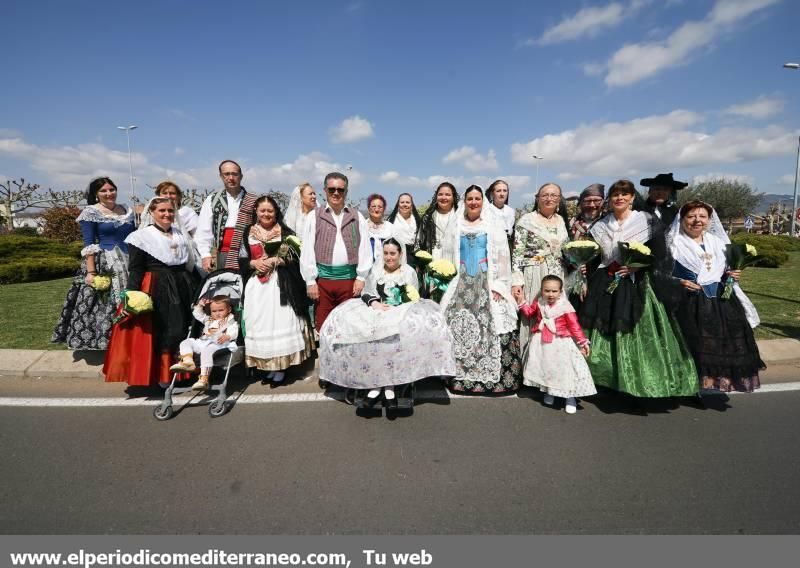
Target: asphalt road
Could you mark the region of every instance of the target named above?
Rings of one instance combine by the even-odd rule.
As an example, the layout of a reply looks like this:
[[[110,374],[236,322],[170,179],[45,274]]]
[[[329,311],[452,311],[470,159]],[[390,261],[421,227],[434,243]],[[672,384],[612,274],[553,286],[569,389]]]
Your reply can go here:
[[[0,415],[0,534],[172,533],[323,534],[758,533],[800,533],[800,456],[796,439],[800,426],[800,391],[733,396],[704,409],[691,402],[650,401],[638,408],[625,398],[608,395],[585,402],[575,417],[546,407],[530,398],[440,400],[417,405],[413,416],[391,419],[357,417],[350,406],[335,401],[238,405],[226,416],[212,420],[204,408],[187,408],[169,422],[156,422],[147,406],[128,408],[2,408]]]

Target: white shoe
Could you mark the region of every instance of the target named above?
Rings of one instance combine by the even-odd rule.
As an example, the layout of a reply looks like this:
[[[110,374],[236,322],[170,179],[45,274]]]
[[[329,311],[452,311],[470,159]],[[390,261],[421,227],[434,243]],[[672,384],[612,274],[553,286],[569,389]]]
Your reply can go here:
[[[391,400],[395,399],[395,395],[394,388],[392,387],[385,387],[384,392],[384,396],[386,400]]]
[[[285,376],[285,372],[283,371],[275,371],[272,376],[271,379],[273,383],[280,383],[284,380]]]
[[[373,389],[368,392],[367,397],[367,398],[372,399],[373,399],[377,398],[380,394],[381,390],[379,389]]]
[[[545,405],[552,406],[554,403],[554,396],[547,393],[544,397],[543,402]]]
[[[568,414],[575,414],[577,411],[577,402],[574,397],[570,397],[566,399],[565,408],[565,412]]]

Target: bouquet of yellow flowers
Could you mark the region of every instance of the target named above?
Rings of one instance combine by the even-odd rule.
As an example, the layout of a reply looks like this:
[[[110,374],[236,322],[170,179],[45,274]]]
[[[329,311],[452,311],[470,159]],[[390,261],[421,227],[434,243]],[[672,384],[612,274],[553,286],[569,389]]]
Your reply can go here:
[[[91,286],[95,291],[100,292],[104,292],[108,291],[111,287],[112,283],[111,276],[105,273],[101,273],[94,276]]]
[[[593,241],[589,240],[577,240],[565,244],[562,249],[563,253],[569,262],[576,266],[580,269],[580,267],[587,264],[592,260],[599,255],[599,245]],[[578,269],[578,276],[568,293],[579,295],[587,281],[586,276]]]
[[[619,244],[622,260],[620,264],[629,268],[646,268],[652,265],[654,258],[650,248],[636,241],[620,242]],[[621,275],[615,274],[614,279],[605,291],[612,295],[618,286],[621,279]]]
[[[133,316],[153,311],[153,305],[152,298],[144,292],[133,290],[124,290],[121,295],[122,299],[122,304],[120,313],[111,321],[114,325]]]
[[[431,263],[433,259],[432,255],[428,252],[424,250],[418,250],[414,255],[418,261],[420,265],[424,267]]]
[[[455,267],[451,261],[444,259],[440,259],[431,262],[426,266],[425,284],[431,291],[431,299],[437,302],[440,302],[449,285],[450,281],[454,278],[457,272]]]
[[[396,306],[406,303],[410,303],[417,302],[420,298],[418,291],[412,286],[408,284],[397,285],[386,288],[381,283],[378,287],[386,297],[385,302],[387,305]]]
[[[756,248],[750,244],[738,244],[732,243],[727,245],[725,250],[726,262],[730,271],[739,271],[757,262],[759,259]],[[734,283],[733,277],[729,275],[726,280],[724,288],[720,298],[724,299],[729,299],[732,295]]]

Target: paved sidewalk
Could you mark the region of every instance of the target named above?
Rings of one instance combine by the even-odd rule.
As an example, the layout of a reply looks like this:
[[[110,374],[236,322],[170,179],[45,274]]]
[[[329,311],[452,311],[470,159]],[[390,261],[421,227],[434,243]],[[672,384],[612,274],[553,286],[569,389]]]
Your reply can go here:
[[[94,351],[38,350],[0,349],[0,380],[4,377],[53,378],[66,378],[102,380],[102,368],[104,352]],[[762,358],[768,365],[783,365],[800,364],[800,341],[793,339],[760,340],[758,343]],[[306,377],[316,375],[316,367],[312,370],[308,365],[305,373]]]

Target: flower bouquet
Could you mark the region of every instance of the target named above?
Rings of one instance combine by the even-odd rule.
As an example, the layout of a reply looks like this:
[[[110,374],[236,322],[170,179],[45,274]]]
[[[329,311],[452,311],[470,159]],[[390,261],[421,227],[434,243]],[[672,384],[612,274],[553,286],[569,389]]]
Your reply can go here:
[[[117,324],[133,316],[153,311],[153,305],[152,298],[144,292],[133,290],[124,290],[121,295],[122,303],[120,313],[112,320],[112,324]]]
[[[747,244],[731,244],[726,245],[725,254],[727,266],[730,271],[738,271],[752,265],[759,260],[757,250],[753,245]],[[732,294],[735,282],[732,276],[728,275],[721,297],[726,300],[730,298]]]
[[[577,240],[565,244],[562,249],[563,253],[569,262],[578,267],[577,277],[568,293],[578,295],[583,291],[583,287],[587,282],[586,276],[581,272],[580,268],[588,263],[599,255],[600,250],[598,244],[590,240]]]
[[[274,256],[285,261],[288,258],[299,260],[302,246],[302,241],[294,235],[290,235],[279,241],[264,243],[260,243],[253,247],[260,247],[264,256]],[[259,281],[263,283],[267,282],[272,274],[258,275]],[[256,257],[256,251],[252,250],[253,246],[251,246],[251,253]]]
[[[622,259],[620,266],[626,266],[630,268],[646,268],[652,265],[654,258],[649,247],[636,241],[631,241],[627,242],[620,242],[619,245]],[[612,295],[618,286],[621,279],[621,275],[615,274],[614,279],[605,291]]]
[[[425,282],[426,286],[431,290],[431,298],[438,303],[440,302],[449,285],[450,281],[454,278],[457,272],[453,263],[445,259],[441,259],[430,262],[426,267]]]
[[[110,290],[112,283],[111,274],[105,273],[101,273],[96,275],[95,275],[90,286],[98,293],[108,292]]]
[[[384,303],[393,306],[398,306],[405,303],[410,303],[417,302],[420,298],[419,294],[416,288],[408,284],[396,285],[387,288],[381,284],[379,286],[386,298]]]

